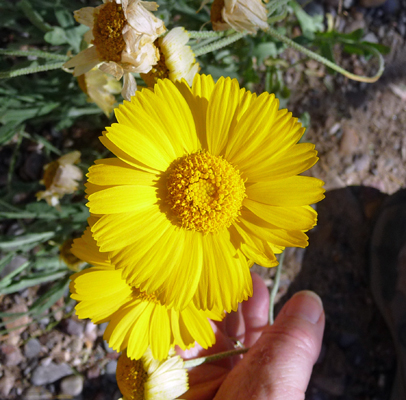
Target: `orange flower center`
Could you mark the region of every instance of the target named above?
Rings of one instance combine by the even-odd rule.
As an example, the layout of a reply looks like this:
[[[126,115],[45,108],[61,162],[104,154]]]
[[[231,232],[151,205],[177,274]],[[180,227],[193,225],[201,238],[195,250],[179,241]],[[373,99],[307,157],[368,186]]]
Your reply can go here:
[[[122,6],[113,2],[109,2],[99,9],[100,10],[95,11],[94,18],[93,34],[94,38],[92,42],[95,45],[100,57],[104,61],[112,61],[117,62],[121,60],[121,54],[125,47],[126,46],[122,32],[126,22]]]
[[[242,205],[242,201],[246,196],[244,183],[238,171],[227,161],[220,156],[214,156],[207,152],[202,151],[185,156],[175,161],[168,170],[168,178],[167,182],[168,194],[167,200],[173,212],[176,216],[181,226],[185,228],[206,233],[213,233],[230,226],[232,222],[238,218]]]
[[[123,353],[118,360],[116,372],[117,383],[124,399],[129,400],[144,400],[144,385],[147,380],[148,375],[144,368],[142,360],[131,360]]]

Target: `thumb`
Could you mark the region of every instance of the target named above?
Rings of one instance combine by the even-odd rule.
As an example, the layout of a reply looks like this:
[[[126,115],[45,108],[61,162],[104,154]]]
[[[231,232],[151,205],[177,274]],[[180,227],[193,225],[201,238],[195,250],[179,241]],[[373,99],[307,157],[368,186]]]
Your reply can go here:
[[[321,300],[314,292],[302,291],[294,295],[284,306],[276,319],[274,325],[266,327],[261,336],[236,367],[231,371],[216,395],[215,399],[228,400],[235,400],[253,398],[260,400],[270,399],[275,400],[302,400],[310,379],[312,368],[318,357],[320,351],[325,322],[325,318]]]

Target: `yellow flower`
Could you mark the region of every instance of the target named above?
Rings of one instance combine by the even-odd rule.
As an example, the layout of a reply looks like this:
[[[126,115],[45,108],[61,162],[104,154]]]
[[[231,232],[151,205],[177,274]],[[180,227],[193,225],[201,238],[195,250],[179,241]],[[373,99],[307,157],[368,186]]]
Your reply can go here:
[[[185,29],[181,27],[177,27],[168,32],[165,36],[158,38],[155,43],[160,53],[160,58],[157,64],[153,67],[149,73],[145,74],[141,74],[141,76],[148,86],[153,87],[156,82],[160,79],[168,78],[172,81],[178,81],[185,79],[189,85],[191,85],[194,77],[199,70],[199,64],[195,62],[194,54],[190,47],[186,45],[189,39],[189,35]]]
[[[266,30],[268,29],[267,16],[267,10],[262,0],[214,0],[211,10],[211,20],[214,30],[219,31],[233,29],[239,32],[243,32],[246,31],[254,35],[258,29]]]
[[[116,374],[117,384],[123,396],[123,400],[172,400],[177,398],[189,389],[187,371],[184,367],[184,361],[178,356],[174,356],[170,357],[164,361],[159,362],[153,358],[149,348],[140,360],[130,360],[124,352],[118,359]]]
[[[41,191],[36,193],[37,200],[45,199],[50,206],[57,206],[59,203],[59,199],[63,197],[66,194],[70,194],[77,190],[79,181],[81,180],[83,175],[81,171],[77,166],[73,165],[79,161],[81,153],[78,151],[73,151],[44,166],[44,173],[43,180],[39,181],[46,187],[46,191]]]
[[[155,39],[166,30],[163,21],[155,17],[151,12],[156,10],[158,5],[154,2],[135,0],[104,0],[104,4],[97,7],[86,7],[74,12],[75,18],[79,23],[87,25],[90,29],[85,35],[85,40],[93,45],[80,53],[64,64],[65,68],[74,68],[74,76],[79,76],[89,71],[96,66],[102,63],[99,68],[104,72],[112,75],[118,80],[124,76],[124,81],[122,94],[124,98],[128,99],[135,93],[137,85],[135,79],[131,73],[147,73],[159,59],[159,53],[154,44]]]
[[[305,232],[316,224],[317,214],[309,205],[324,198],[321,180],[305,176],[297,176],[315,164],[318,159],[312,143],[298,143],[305,129],[286,109],[278,111],[279,103],[273,94],[264,93],[259,96],[240,88],[237,80],[220,78],[216,84],[210,76],[196,75],[191,89],[185,82],[175,84],[166,79],[158,81],[153,90],[145,89],[115,110],[118,123],[107,128],[100,141],[118,157],[99,161],[89,169],[87,188],[90,212],[101,216],[91,229],[101,251],[107,252],[115,267],[123,270],[123,278],[147,294],[156,293],[157,299],[167,306],[182,309],[192,301],[198,309],[236,310],[238,304],[252,295],[252,283],[249,268],[253,262],[266,267],[278,265],[274,253],[280,253],[286,246],[303,247],[309,245]]]
[[[114,107],[116,100],[114,94],[120,93],[122,88],[121,84],[112,77],[104,73],[96,68],[94,68],[78,77],[78,82],[80,87],[85,94],[88,95],[88,101],[93,102],[104,112],[107,117],[109,117]]]
[[[121,276],[121,270],[116,270],[109,260],[106,254],[99,251],[88,227],[82,238],[73,240],[72,253],[79,258],[96,266],[73,275],[70,287],[72,298],[78,301],[76,312],[80,319],[89,318],[95,323],[109,322],[103,337],[114,350],[121,351],[127,348],[127,354],[131,359],[140,359],[150,345],[154,359],[163,360],[168,356],[170,348],[176,345],[183,349],[193,347],[196,341],[204,348],[211,346],[216,340],[208,318],[221,320],[221,313],[198,310],[191,302],[182,312],[171,309],[161,304],[154,294],[147,294],[128,284]]]

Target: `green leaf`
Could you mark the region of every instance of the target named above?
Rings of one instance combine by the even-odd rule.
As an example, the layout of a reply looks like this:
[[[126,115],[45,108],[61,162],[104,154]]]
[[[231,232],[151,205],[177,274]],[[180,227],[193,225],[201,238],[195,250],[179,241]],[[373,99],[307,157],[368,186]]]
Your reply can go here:
[[[15,254],[12,252],[8,254],[7,255],[0,259],[0,274],[6,266],[10,263]]]
[[[30,312],[34,314],[34,315],[38,315],[42,313],[48,309],[58,301],[64,294],[68,286],[69,282],[69,277],[64,277],[66,278],[62,279],[55,284],[40,297],[34,302],[30,308]]]
[[[46,33],[44,36],[45,41],[53,45],[61,45],[67,43],[67,38],[65,32],[65,30],[59,27],[54,27],[51,31]]]
[[[3,145],[10,141],[19,130],[21,128],[20,121],[11,121],[7,123],[0,127],[0,145]]]
[[[264,60],[270,57],[275,58],[277,57],[278,53],[275,42],[268,42],[266,43],[261,43],[255,47],[254,52],[253,50],[253,55],[257,57],[259,65],[263,64]]]
[[[8,251],[17,247],[29,244],[37,244],[42,243],[52,238],[55,234],[55,232],[50,232],[34,233],[18,236],[12,237],[6,236],[0,237],[0,249]]]
[[[15,282],[8,286],[0,289],[0,294],[7,294],[14,293],[29,287],[47,282],[54,281],[61,278],[65,276],[67,272],[67,268],[62,270],[60,270],[53,272],[49,272],[43,273],[45,272],[34,274],[28,277],[25,277],[16,282]]]
[[[75,22],[71,12],[69,11],[65,8],[60,7],[55,10],[55,15],[57,19],[58,22],[62,28],[67,28],[75,25]]]
[[[295,1],[292,1],[289,3],[292,8],[298,20],[304,35],[310,38],[314,36],[314,33],[323,31],[324,27],[323,22],[324,16],[320,14],[314,15],[316,16],[311,16],[305,12],[299,4]]]

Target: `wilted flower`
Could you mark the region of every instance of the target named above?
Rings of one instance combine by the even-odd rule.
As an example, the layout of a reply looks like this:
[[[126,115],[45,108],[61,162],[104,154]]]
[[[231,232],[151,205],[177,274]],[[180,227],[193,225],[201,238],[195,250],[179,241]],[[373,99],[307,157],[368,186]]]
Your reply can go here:
[[[104,73],[98,69],[95,68],[81,75],[77,78],[80,87],[85,94],[88,95],[88,101],[93,102],[102,110],[107,117],[109,117],[114,107],[116,100],[114,94],[120,93],[122,86],[116,79],[109,75]]]
[[[189,39],[189,35],[185,29],[181,27],[177,27],[168,32],[165,36],[158,38],[155,42],[155,44],[159,50],[160,58],[157,64],[153,66],[150,72],[146,74],[141,74],[142,79],[144,80],[149,87],[153,87],[156,82],[160,79],[168,78],[172,81],[175,81],[185,79],[189,85],[191,85],[194,77],[199,70],[199,64],[195,62],[195,57],[191,47],[186,45]]]
[[[309,241],[305,233],[316,224],[317,214],[310,205],[323,199],[323,182],[316,178],[299,175],[316,163],[317,154],[312,143],[298,143],[305,130],[287,109],[279,110],[279,102],[273,94],[264,93],[259,96],[240,88],[237,79],[221,78],[215,84],[211,76],[196,75],[191,89],[184,81],[174,83],[167,79],[159,80],[153,89],[143,89],[114,111],[118,122],[107,128],[100,140],[117,158],[99,160],[89,170],[87,188],[90,212],[100,217],[91,229],[101,252],[107,253],[115,267],[121,270],[127,282],[148,294],[154,294],[161,303],[181,310],[192,301],[199,310],[217,309],[231,311],[252,294],[252,283],[249,267],[255,262],[268,268],[278,264],[275,253],[281,253],[285,247],[306,247]]]
[[[127,348],[127,355],[132,359],[140,359],[149,346],[155,359],[162,360],[167,357],[171,348],[176,345],[183,349],[187,349],[194,346],[196,340],[204,349],[215,343],[215,337],[208,318],[219,320],[223,317],[222,313],[198,310],[191,302],[183,311],[177,311],[169,308],[159,302],[154,294],[147,294],[130,285],[121,277],[122,271],[114,268],[106,254],[99,251],[95,241],[92,237],[88,227],[83,236],[73,241],[72,252],[81,259],[96,266],[80,272],[71,276],[72,281],[70,287],[72,298],[78,301],[76,312],[79,318],[91,318],[93,323],[109,322],[104,334],[104,338],[114,350],[121,351]],[[93,216],[90,220],[92,224],[96,220]]]
[[[130,360],[125,353],[121,354],[118,360],[116,372],[116,377],[118,386],[123,396],[123,400],[174,400],[187,391],[189,387],[188,382],[188,374],[183,361],[179,356],[172,356],[163,361],[158,361],[153,358],[149,348],[140,360]]]
[[[136,82],[131,73],[148,73],[152,66],[159,61],[159,53],[154,44],[155,39],[166,30],[163,21],[155,17],[151,12],[156,10],[158,6],[155,2],[135,0],[104,0],[104,4],[95,8],[87,7],[77,10],[74,14],[77,21],[91,28],[85,35],[85,40],[93,45],[80,53],[64,64],[65,69],[74,67],[74,76],[80,76],[101,63],[100,69],[104,72],[111,74],[118,80],[124,77],[122,96],[128,100],[136,91]]]
[[[61,260],[68,266],[68,268],[74,271],[78,271],[80,266],[80,265],[84,263],[82,260],[77,257],[71,252],[71,248],[73,243],[73,239],[68,239],[64,241],[64,242],[60,247],[60,251],[59,255]]]
[[[46,191],[41,191],[36,193],[37,200],[45,199],[49,205],[56,206],[59,204],[59,200],[66,194],[70,194],[77,190],[78,186],[78,182],[82,179],[83,175],[81,170],[76,166],[72,164],[79,162],[81,153],[78,151],[73,151],[44,166],[44,174],[43,179],[39,182],[46,186]]]
[[[233,29],[239,32],[243,32],[245,31],[254,35],[259,28],[264,30],[268,29],[267,16],[267,10],[262,0],[214,0],[211,10],[211,20],[214,30],[219,31]]]

